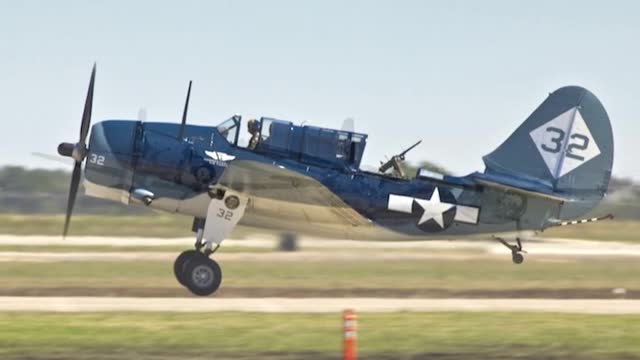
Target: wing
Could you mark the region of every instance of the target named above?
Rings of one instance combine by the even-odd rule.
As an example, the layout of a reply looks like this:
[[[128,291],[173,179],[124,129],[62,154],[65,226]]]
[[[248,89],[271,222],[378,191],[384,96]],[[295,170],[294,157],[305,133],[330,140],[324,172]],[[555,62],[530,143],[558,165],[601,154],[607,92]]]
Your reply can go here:
[[[310,223],[324,223],[356,226],[369,224],[368,220],[362,216],[331,191],[315,179],[295,171],[279,166],[246,160],[237,160],[229,163],[229,166],[221,178],[219,184],[232,190],[248,195],[250,199],[249,210],[255,215],[261,215],[271,217],[277,216],[283,219],[293,219],[300,220]]]

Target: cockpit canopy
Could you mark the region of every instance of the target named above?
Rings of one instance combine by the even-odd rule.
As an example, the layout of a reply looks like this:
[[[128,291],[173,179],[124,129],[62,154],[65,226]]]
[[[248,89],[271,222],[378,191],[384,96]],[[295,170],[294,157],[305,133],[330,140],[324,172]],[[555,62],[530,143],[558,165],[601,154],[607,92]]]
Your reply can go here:
[[[241,115],[234,115],[216,127],[216,129],[229,143],[233,145],[237,145],[238,141],[239,133],[241,122]]]
[[[299,126],[287,121],[264,117],[259,120],[260,130],[260,136],[259,141],[254,151],[262,154],[292,159],[311,165],[341,169],[358,169],[360,165],[366,144],[367,135],[348,131],[323,128],[312,126]],[[240,117],[233,117],[217,127],[219,132],[232,144],[237,144],[238,130],[240,126]]]

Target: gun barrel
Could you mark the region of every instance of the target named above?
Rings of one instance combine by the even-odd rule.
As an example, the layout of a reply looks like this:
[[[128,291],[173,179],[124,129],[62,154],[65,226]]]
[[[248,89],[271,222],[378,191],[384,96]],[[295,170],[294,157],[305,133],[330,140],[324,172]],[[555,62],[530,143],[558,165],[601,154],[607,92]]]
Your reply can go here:
[[[420,140],[402,152],[399,156],[403,157],[404,155],[417,146],[423,141],[421,140]]]

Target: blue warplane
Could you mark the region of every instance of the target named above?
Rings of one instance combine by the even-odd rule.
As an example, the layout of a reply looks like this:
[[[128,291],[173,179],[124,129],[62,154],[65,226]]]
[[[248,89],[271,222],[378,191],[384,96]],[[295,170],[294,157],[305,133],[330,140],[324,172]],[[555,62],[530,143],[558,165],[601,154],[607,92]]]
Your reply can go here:
[[[95,78],[94,64],[77,143],[60,143],[58,154],[75,159],[63,232],[67,234],[84,162],[84,184],[87,195],[191,216],[196,237],[195,248],[181,253],[174,263],[176,279],[196,295],[209,295],[219,288],[222,277],[220,266],[210,257],[240,221],[283,231],[352,239],[385,239],[424,238],[455,239],[465,235],[482,234],[496,238],[511,250],[513,263],[523,262],[521,235],[529,231],[539,231],[577,219],[595,207],[607,192],[613,160],[613,138],[609,119],[600,101],[589,91],[578,86],[563,87],[553,92],[504,143],[484,158],[485,170],[461,177],[449,176],[422,169],[411,179],[406,177],[401,167],[406,151],[383,164],[377,172],[360,169],[368,135],[351,131],[296,125],[292,122],[263,117],[258,121],[249,121],[248,129],[252,136],[248,147],[238,146],[239,133],[243,130],[241,116],[235,115],[216,126],[186,125],[190,83],[181,124],[126,120],[106,120],[93,125],[88,143]],[[515,244],[509,243],[505,234],[515,234]]]

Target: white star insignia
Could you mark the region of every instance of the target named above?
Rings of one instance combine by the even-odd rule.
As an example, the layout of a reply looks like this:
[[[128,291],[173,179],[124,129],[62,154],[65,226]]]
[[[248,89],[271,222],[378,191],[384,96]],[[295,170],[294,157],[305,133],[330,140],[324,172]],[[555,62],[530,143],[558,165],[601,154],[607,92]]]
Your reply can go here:
[[[455,205],[452,204],[441,202],[441,200],[438,188],[436,187],[429,200],[420,199],[416,198],[415,202],[422,207],[424,211],[421,217],[418,222],[418,225],[422,225],[429,220],[433,219],[441,228],[444,228],[444,223],[443,214]]]
[[[419,226],[432,219],[439,225],[441,229],[444,229],[444,213],[453,208],[456,208],[454,221],[470,224],[478,224],[479,214],[480,208],[475,206],[459,205],[460,204],[442,202],[438,187],[435,188],[429,200],[403,195],[393,194],[389,194],[387,208],[392,211],[402,212],[408,214],[414,214],[414,204],[418,204],[423,209],[423,213],[420,218],[417,224]]]

